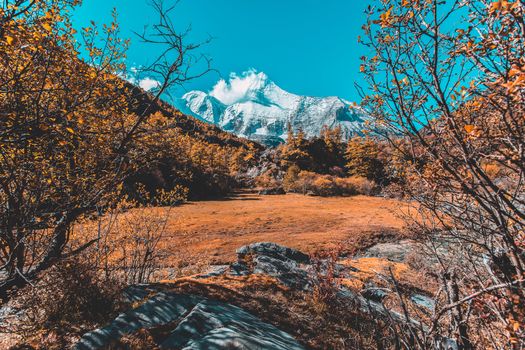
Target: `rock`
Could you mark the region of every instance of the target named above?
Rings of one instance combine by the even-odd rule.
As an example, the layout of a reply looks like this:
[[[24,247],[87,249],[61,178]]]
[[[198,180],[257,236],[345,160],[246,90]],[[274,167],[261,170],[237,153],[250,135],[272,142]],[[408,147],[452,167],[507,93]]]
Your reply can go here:
[[[420,294],[415,294],[410,297],[411,301],[418,305],[430,310],[433,311],[435,307],[435,301],[431,298],[427,296]]]
[[[197,276],[194,278],[201,279],[208,278],[223,275],[230,269],[230,265],[212,265],[208,270],[206,273]]]
[[[252,273],[259,274],[265,274],[279,279],[285,285],[300,290],[308,290],[311,286],[311,280],[309,279],[307,270],[301,267],[301,264],[308,264],[310,260],[309,256],[294,249],[281,246],[274,243],[264,242],[266,243],[257,243],[242,247],[237,250],[238,262],[233,264],[231,268],[232,273],[238,275],[244,275]]]
[[[299,267],[296,261],[288,259],[277,259],[271,256],[259,255],[253,259],[254,264],[253,273],[260,274],[265,274],[279,279],[286,286],[299,290],[308,290],[312,286],[307,271]]]
[[[161,349],[207,349],[211,350],[218,349],[255,349],[282,350],[305,349],[300,345],[290,335],[263,321],[241,309],[232,305],[210,300],[204,300],[199,303],[193,309],[161,345]]]
[[[275,188],[262,189],[259,193],[261,195],[282,195],[286,194],[285,190],[281,187],[277,187]]]
[[[107,326],[85,334],[73,349],[80,350],[90,350],[101,349],[112,342],[120,339],[123,335],[130,334],[144,328],[152,328],[172,322],[182,317],[202,299],[195,296],[168,294],[160,292],[138,307],[120,315]],[[135,300],[141,296],[137,294],[135,297],[131,296],[130,298]]]
[[[267,242],[263,242],[259,243],[256,243],[241,247],[236,252],[240,260],[245,258],[248,254],[259,255],[264,255],[273,257],[277,259],[282,259],[284,258],[295,261],[297,263],[302,264],[306,264],[310,262],[310,257],[307,255],[297,250],[279,245],[275,243]]]
[[[376,286],[372,284],[368,284],[361,292],[361,295],[367,299],[377,302],[382,302],[383,300],[388,294],[384,289]]]
[[[84,335],[73,349],[80,350],[93,350],[106,348],[111,343],[119,340],[122,336],[133,333],[141,329],[149,329],[173,323],[173,328],[167,337],[158,342],[161,349],[237,349],[300,350],[304,349],[293,337],[238,307],[222,302],[210,300],[203,297],[164,292],[159,292],[136,308],[118,316],[115,320],[105,327],[95,330]],[[129,291],[130,299],[136,300],[144,294],[139,287]]]
[[[416,248],[416,243],[410,240],[402,240],[402,241],[391,243],[380,243],[373,246],[365,251],[364,256],[367,257],[373,257],[384,258],[394,262],[403,262],[408,254]]]
[[[236,276],[245,276],[250,274],[254,271],[251,271],[249,266],[244,262],[243,261],[239,261],[231,264],[229,270],[228,269],[228,274]]]

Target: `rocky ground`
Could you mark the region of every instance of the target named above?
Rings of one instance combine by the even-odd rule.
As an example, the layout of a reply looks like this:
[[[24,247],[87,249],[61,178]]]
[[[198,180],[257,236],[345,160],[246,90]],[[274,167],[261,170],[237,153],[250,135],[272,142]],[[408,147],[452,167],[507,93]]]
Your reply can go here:
[[[397,302],[398,296],[391,288],[391,278],[396,279],[411,314],[410,322],[419,327],[434,307],[431,297],[436,288],[417,265],[419,247],[404,231],[404,223],[397,215],[407,208],[406,203],[376,197],[325,198],[291,195],[263,196],[251,193],[243,193],[228,200],[191,203],[169,210],[160,249],[168,253],[162,262],[162,271],[168,271],[158,283],[134,286],[126,290],[125,297],[128,310],[106,325],[87,333],[79,340],[77,335],[71,338],[77,349],[352,349],[390,348],[392,338],[387,325],[390,319],[405,320]],[[141,209],[143,217],[165,215],[166,210],[162,208]],[[88,223],[77,226],[73,235],[86,236],[94,229]],[[116,220],[126,220],[132,211]]]
[[[127,289],[126,296],[135,307],[118,317],[107,326],[85,334],[74,348],[80,350],[106,349],[117,344],[125,344],[126,340],[143,331],[147,331],[151,345],[163,349],[292,349],[319,348],[307,334],[302,334],[299,325],[294,329],[278,316],[261,313],[253,306],[264,288],[257,289],[262,285],[272,285],[272,288],[308,294],[316,291],[328,271],[334,270],[333,286],[339,300],[345,301],[360,312],[375,317],[389,317],[403,322],[405,318],[394,307],[386,309],[384,301],[392,296],[390,291],[382,287],[378,277],[390,270],[404,285],[403,294],[414,310],[419,310],[421,315],[430,312],[433,306],[428,290],[411,283],[418,274],[403,262],[416,243],[409,241],[402,241],[388,246],[376,245],[358,257],[332,260],[314,258],[299,251],[273,243],[255,243],[237,249],[237,261],[227,266],[215,266],[207,273],[159,284],[135,286]],[[415,318],[409,322],[419,327],[420,319]],[[253,288],[249,294],[236,295]],[[282,305],[283,314],[287,307]]]

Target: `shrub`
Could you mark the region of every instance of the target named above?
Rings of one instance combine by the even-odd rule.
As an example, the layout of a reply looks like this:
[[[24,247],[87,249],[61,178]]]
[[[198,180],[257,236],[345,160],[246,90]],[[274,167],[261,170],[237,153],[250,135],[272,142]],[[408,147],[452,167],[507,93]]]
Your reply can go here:
[[[287,191],[292,188],[293,188],[294,184],[298,181],[300,172],[301,172],[300,168],[296,165],[291,165],[288,169],[283,179],[283,188]]]
[[[375,193],[376,187],[375,182],[367,179],[366,177],[355,176],[353,177],[343,178],[341,182],[341,186],[346,186],[353,189],[357,194],[367,195],[371,195]]]
[[[344,178],[327,175],[323,175],[306,171],[301,171],[296,176],[294,172],[289,171],[283,183],[285,191],[306,194],[311,194],[319,196],[348,196],[360,194],[369,195],[373,194],[376,186],[374,182],[362,177],[354,177]]]
[[[92,267],[107,278],[117,280],[124,284],[136,284],[156,282],[167,277],[167,270],[163,264],[174,252],[164,249],[168,224],[172,207],[137,207],[137,203],[133,201],[121,201],[117,207],[100,216],[95,220],[89,220],[79,223],[71,233],[72,237],[71,241],[74,247],[83,246],[91,242],[96,241],[85,252],[89,257]]]
[[[13,332],[19,334],[24,338],[34,340],[41,335],[40,343],[44,343],[50,334],[54,334],[51,349],[63,349],[71,335],[79,335],[110,320],[116,313],[122,309],[121,296],[122,285],[116,281],[101,278],[89,263],[70,259],[62,262],[47,270],[37,284],[26,287],[17,295],[16,304],[21,316],[13,323]]]
[[[342,194],[349,195],[355,195],[360,193],[354,183],[348,178],[343,178],[336,177],[334,180],[335,185],[339,190]]]
[[[326,305],[335,302],[340,286],[340,282],[337,273],[337,261],[341,253],[341,247],[324,251],[319,251],[312,255],[314,282],[313,291],[313,301],[322,308],[326,307]]]
[[[256,186],[263,188],[274,188],[282,186],[280,182],[277,178],[274,173],[275,171],[271,169],[261,174],[261,175],[255,178],[255,182]]]
[[[312,190],[316,195],[323,196],[332,196],[339,195],[339,189],[336,184],[331,177],[327,176],[320,176],[315,178],[312,185]]]

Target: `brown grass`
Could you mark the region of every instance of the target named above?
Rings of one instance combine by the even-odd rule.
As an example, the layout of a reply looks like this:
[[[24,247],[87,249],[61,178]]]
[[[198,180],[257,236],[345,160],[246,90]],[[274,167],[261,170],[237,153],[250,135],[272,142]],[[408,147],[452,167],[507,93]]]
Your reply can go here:
[[[293,194],[272,196],[263,196],[252,194],[241,194],[229,200],[198,202],[191,202],[175,208],[170,211],[164,236],[158,247],[167,253],[162,265],[167,268],[178,273],[165,276],[170,278],[204,271],[209,265],[226,264],[236,260],[235,250],[244,245],[256,242],[270,241],[297,249],[309,253],[343,244],[344,251],[350,252],[367,247],[379,241],[394,239],[400,236],[404,225],[402,220],[395,215],[396,211],[405,206],[402,202],[382,198],[362,196],[329,198],[313,197]],[[76,227],[75,236],[84,238],[91,237],[96,233],[96,223],[87,223]],[[163,208],[149,208],[148,212],[152,217],[164,214]]]

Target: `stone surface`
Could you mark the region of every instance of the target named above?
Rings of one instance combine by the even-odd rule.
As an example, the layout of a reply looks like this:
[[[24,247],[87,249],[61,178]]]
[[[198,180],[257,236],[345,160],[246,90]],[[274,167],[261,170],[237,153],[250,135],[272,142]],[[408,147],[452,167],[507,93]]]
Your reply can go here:
[[[420,306],[433,311],[435,307],[435,303],[433,299],[427,296],[420,294],[413,294],[410,298],[412,302]]]
[[[309,256],[294,249],[284,247],[274,243],[265,242],[263,243],[257,243],[242,247],[237,250],[238,262],[233,264],[231,268],[232,273],[239,275],[244,275],[252,273],[269,275],[278,279],[286,286],[301,290],[308,290],[311,286],[311,282],[306,269],[301,266],[310,262]]]
[[[367,257],[373,257],[384,258],[396,262],[403,262],[408,254],[416,247],[416,243],[410,240],[402,240],[402,241],[390,243],[380,243],[373,246],[365,251],[364,256]]]
[[[173,329],[170,333],[159,345],[161,349],[205,349],[209,350],[220,349],[251,349],[300,350],[304,349],[293,337],[238,307],[223,302],[215,301],[202,297],[165,292],[159,292],[136,308],[118,316],[115,320],[105,327],[95,330],[84,335],[73,349],[80,350],[91,350],[102,349],[127,334],[131,334],[141,329],[148,329],[174,323]],[[144,287],[135,287],[128,291],[128,299],[133,300],[140,299],[145,293],[150,294],[152,288]]]
[[[260,243],[256,243],[241,247],[236,252],[240,259],[244,258],[247,254],[253,254],[270,256],[279,259],[286,258],[294,261],[297,263],[305,263],[305,264],[310,262],[309,256],[297,250],[279,245],[275,243],[267,242],[262,242]]]
[[[191,310],[196,304],[202,300],[200,297],[172,294],[168,294],[160,292],[155,295],[138,307],[120,315],[113,321],[105,327],[95,330],[84,335],[74,349],[79,350],[89,350],[102,349],[113,341],[115,341],[127,334],[131,334],[138,330],[167,324],[181,318]],[[140,296],[132,297],[132,299],[136,299]]]
[[[384,288],[381,288],[373,284],[370,283],[365,286],[365,288],[361,291],[361,295],[367,299],[377,302],[382,302],[384,298],[389,295],[388,294]]]
[[[215,301],[203,300],[195,306],[192,310],[161,345],[161,349],[207,349],[211,350],[228,349],[268,349],[283,350],[304,349],[291,336],[264,322],[254,316],[235,306]]]

